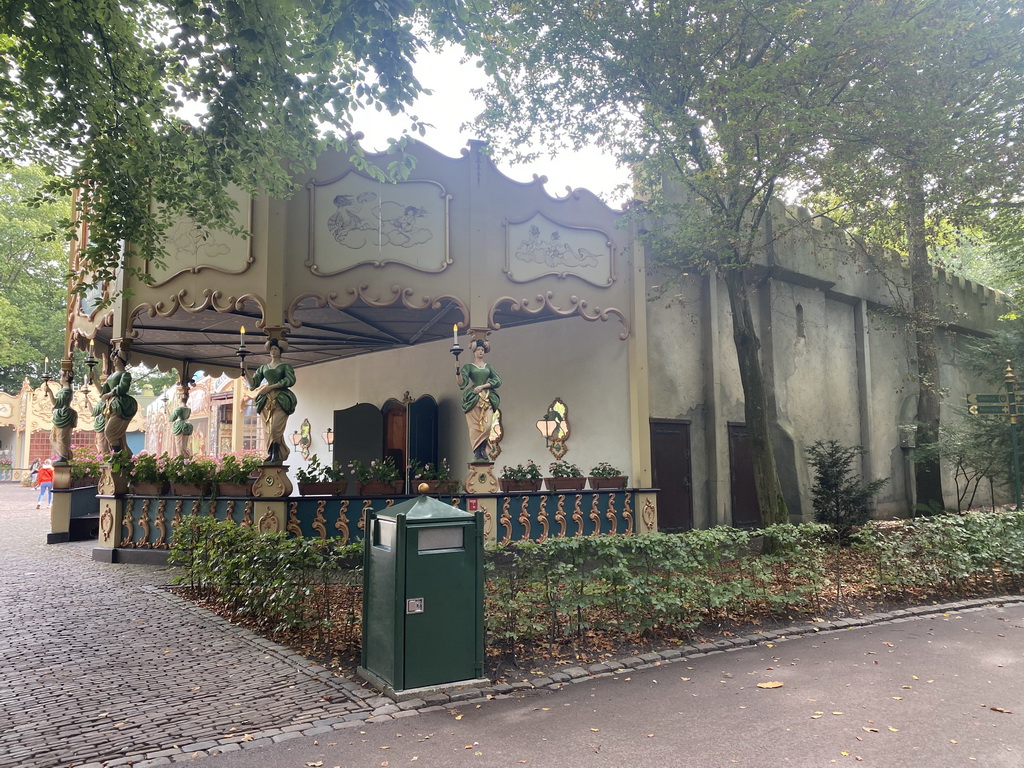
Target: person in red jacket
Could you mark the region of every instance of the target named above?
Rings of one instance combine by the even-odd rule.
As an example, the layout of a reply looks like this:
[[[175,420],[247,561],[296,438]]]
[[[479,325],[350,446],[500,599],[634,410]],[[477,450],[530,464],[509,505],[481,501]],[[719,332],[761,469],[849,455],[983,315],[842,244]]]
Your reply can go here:
[[[47,506],[52,503],[52,498],[53,478],[54,476],[51,459],[46,459],[39,471],[37,477],[37,481],[39,489],[39,494],[37,500],[37,509],[40,509],[45,495]]]

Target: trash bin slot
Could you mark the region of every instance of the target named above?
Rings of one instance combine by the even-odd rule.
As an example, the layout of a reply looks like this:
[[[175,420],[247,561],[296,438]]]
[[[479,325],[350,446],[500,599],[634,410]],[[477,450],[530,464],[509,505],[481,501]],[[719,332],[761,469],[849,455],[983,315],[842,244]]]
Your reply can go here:
[[[393,548],[395,543],[396,529],[396,522],[389,520],[373,519],[373,546],[383,549],[389,550]]]
[[[418,531],[417,552],[429,552],[441,550],[457,550],[464,549],[465,535],[465,526],[453,526],[449,527],[423,528]]]

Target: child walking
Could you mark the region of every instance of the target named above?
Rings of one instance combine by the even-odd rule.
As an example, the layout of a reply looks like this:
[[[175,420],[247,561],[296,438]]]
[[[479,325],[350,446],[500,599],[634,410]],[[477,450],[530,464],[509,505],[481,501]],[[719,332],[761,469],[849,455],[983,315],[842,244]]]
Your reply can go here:
[[[39,490],[36,509],[40,509],[42,503],[45,495],[47,507],[52,503],[53,473],[52,463],[50,459],[46,459],[38,472],[37,479]]]

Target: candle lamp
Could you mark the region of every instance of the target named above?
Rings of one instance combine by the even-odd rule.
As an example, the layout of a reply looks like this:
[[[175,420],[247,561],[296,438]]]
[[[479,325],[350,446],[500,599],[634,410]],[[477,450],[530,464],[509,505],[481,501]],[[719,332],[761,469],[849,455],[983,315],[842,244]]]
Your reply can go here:
[[[42,381],[47,384],[52,378],[48,371],[48,367],[49,361],[48,357],[44,357],[44,364],[42,376]]]
[[[458,362],[459,357],[463,351],[458,341],[457,324],[453,324],[453,344],[449,352],[454,356],[456,364],[456,372],[457,374],[459,369]]]
[[[245,330],[244,326],[240,326],[240,345],[235,353],[240,359],[240,368],[244,370],[245,366],[245,359],[250,353],[247,349],[245,343]]]

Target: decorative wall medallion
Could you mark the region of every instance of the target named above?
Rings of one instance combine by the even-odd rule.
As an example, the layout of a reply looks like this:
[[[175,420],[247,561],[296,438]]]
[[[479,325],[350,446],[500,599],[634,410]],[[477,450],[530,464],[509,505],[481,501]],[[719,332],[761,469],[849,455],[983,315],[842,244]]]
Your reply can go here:
[[[572,275],[594,285],[606,287],[612,285],[615,280],[612,240],[604,233],[595,229],[561,225],[552,221],[539,212],[522,222],[506,222],[506,266],[504,271],[512,282],[528,282],[547,275],[563,278]]]
[[[310,253],[306,264],[315,274],[329,276],[363,265],[383,266],[389,263],[401,264],[423,272],[441,272],[451,263],[448,252],[448,226],[450,197],[440,183],[420,180],[385,184],[350,170],[339,179],[323,184],[311,183],[307,186],[310,197]]]
[[[159,286],[182,274],[199,272],[206,269],[228,274],[239,274],[246,271],[254,259],[251,253],[251,239],[222,230],[211,230],[186,217],[176,217],[167,232],[165,241],[167,254],[164,264],[159,266],[147,261],[146,269],[155,280],[154,285]],[[229,194],[238,207],[234,215],[234,225],[246,232],[250,231],[252,220],[252,202],[248,194],[237,188],[232,188]]]
[[[100,525],[102,536],[104,542],[109,542],[113,530],[114,520],[112,512],[110,508],[109,503],[105,503],[103,511],[100,516]]]

